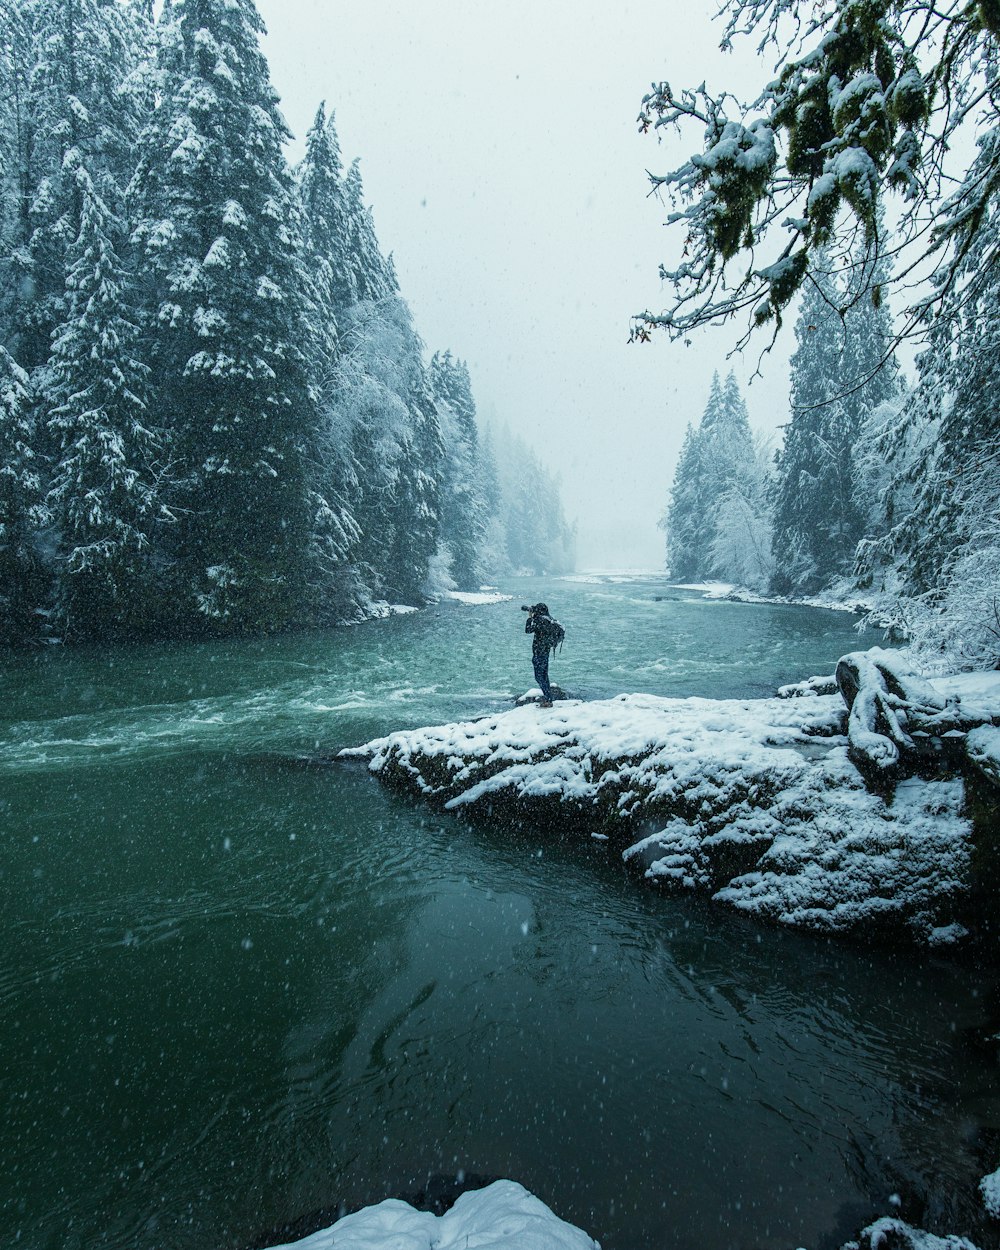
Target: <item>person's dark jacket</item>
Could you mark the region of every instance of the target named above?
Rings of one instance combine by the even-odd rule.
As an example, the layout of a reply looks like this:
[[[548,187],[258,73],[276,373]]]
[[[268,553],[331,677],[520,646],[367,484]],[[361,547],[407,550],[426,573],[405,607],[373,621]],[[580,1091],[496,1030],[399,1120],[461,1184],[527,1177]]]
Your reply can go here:
[[[531,613],[527,618],[524,632],[534,634],[532,648],[533,656],[547,655],[550,650],[555,644],[556,635],[555,622],[547,615]]]

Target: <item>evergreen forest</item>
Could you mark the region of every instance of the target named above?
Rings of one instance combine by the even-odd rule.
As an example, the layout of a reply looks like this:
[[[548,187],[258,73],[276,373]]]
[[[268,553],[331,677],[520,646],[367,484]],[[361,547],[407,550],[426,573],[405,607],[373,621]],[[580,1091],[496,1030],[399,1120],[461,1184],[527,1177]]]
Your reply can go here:
[[[574,535],[562,512],[558,484],[521,440],[480,429],[467,365],[447,350],[427,354],[366,205],[359,163],[344,164],[332,111],[320,105],[296,168],[285,157],[290,138],[260,45],[263,24],[252,0],[169,0],[155,18],[150,0],[17,0],[0,11],[0,643],[254,634],[361,619],[385,602],[419,603],[444,588],[472,589],[503,572],[557,573],[572,567]]]

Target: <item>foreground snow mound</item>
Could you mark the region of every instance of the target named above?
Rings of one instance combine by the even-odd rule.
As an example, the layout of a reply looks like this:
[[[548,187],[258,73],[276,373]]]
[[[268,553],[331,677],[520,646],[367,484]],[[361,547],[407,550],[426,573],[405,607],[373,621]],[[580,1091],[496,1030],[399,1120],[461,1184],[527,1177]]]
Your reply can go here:
[[[938,1236],[913,1227],[898,1219],[883,1218],[863,1230],[858,1242],[849,1242],[841,1250],[977,1250],[976,1246],[965,1237],[953,1234]]]
[[[579,1229],[557,1218],[545,1204],[515,1182],[502,1180],[483,1189],[462,1194],[451,1209],[441,1217],[422,1212],[399,1200],[388,1200],[341,1219],[334,1226],[294,1243],[295,1250],[600,1250],[599,1244]],[[289,1244],[274,1250],[290,1250]]]
[[[887,796],[870,793],[848,753],[845,706],[841,696],[813,693],[810,697],[745,701],[675,700],[634,694],[594,703],[566,702],[546,711],[530,706],[472,721],[396,733],[343,754],[363,755],[380,779],[446,808],[509,826],[524,820],[556,832],[599,833],[619,842],[627,860],[660,886],[703,891],[731,907],[767,920],[823,932],[870,931],[931,944],[954,942],[966,934],[956,919],[957,903],[969,889],[971,827],[963,815],[964,789],[961,780],[909,778]]]

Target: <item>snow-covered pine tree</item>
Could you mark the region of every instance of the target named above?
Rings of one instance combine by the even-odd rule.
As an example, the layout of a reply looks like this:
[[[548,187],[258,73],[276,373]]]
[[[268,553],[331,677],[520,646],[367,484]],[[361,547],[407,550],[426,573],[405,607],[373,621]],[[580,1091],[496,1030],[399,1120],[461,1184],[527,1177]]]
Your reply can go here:
[[[769,440],[759,435],[754,441],[754,454],[724,490],[716,507],[715,531],[710,550],[711,565],[714,576],[761,593],[769,587],[774,569],[771,510],[772,480],[771,469],[773,454]]]
[[[875,514],[862,488],[858,465],[870,455],[863,445],[877,409],[898,399],[902,383],[895,355],[892,319],[887,302],[871,293],[886,289],[889,267],[883,259],[872,260],[864,246],[858,247],[847,287],[841,287],[830,274],[818,271],[808,280],[796,324],[797,349],[791,360],[792,416],[779,457],[774,522],[775,567],[774,588],[781,593],[810,593],[852,573],[858,544]]]
[[[507,551],[502,512],[503,508],[503,497],[498,468],[491,432],[487,426],[480,436],[476,471],[477,477],[476,492],[482,503],[486,521],[481,551],[481,564],[485,577],[492,578],[508,573],[511,567],[509,555]]]
[[[444,469],[444,450],[437,410],[429,383],[419,353],[415,362],[420,366],[412,370],[406,395],[409,423],[393,506],[393,541],[385,574],[385,582],[391,597],[403,602],[420,602],[428,591],[428,572],[440,540],[441,518],[441,494]]]
[[[65,314],[66,251],[78,234],[80,215],[79,194],[66,158],[71,151],[81,153],[99,190],[110,203],[116,203],[130,172],[145,94],[140,88],[142,59],[147,53],[145,18],[134,6],[91,0],[26,0],[0,11],[8,89],[4,99],[3,173],[8,187],[10,211],[2,230],[9,243],[7,280],[2,285],[9,302],[0,312],[9,323],[9,340],[21,365],[31,371],[46,364],[54,330]]]
[[[566,521],[557,479],[543,467],[537,456],[523,440],[503,429],[497,437],[496,452],[502,496],[502,508],[508,560],[514,572],[532,575],[554,575],[571,571],[575,566],[576,529]]]
[[[122,226],[104,203],[78,153],[67,157],[81,202],[80,230],[68,252],[67,317],[55,335],[45,398],[56,461],[48,500],[58,541],[56,620],[65,638],[129,638],[150,631],[153,596],[150,533],[157,521],[167,520],[157,498],[157,475],[162,448],[145,400],[147,369],[135,355],[139,331],[128,315],[128,278],[117,253],[125,235]]]
[[[702,420],[699,432],[702,444],[702,466],[706,504],[710,512],[714,510],[717,502],[731,486],[753,472],[755,461],[753,438],[750,430],[747,409],[734,374],[730,372],[720,389],[718,402],[709,406]]]
[[[420,597],[440,532],[440,490],[443,452],[438,419],[422,359],[422,346],[405,301],[397,295],[374,302],[362,300],[347,311],[328,420],[349,444],[349,498],[361,534],[352,548],[352,561],[358,565],[361,581],[371,596],[412,602]]]
[[[888,296],[891,286],[892,267],[889,258],[869,252],[862,242],[855,249],[851,267],[844,283],[844,350],[845,372],[841,382],[845,403],[856,413],[856,423],[863,423],[868,415],[884,404],[895,404],[905,385],[895,352],[897,341],[896,330]],[[881,224],[884,215],[880,208],[877,218]]]
[[[22,644],[37,635],[38,618],[35,614],[44,602],[45,580],[38,549],[39,534],[47,520],[41,479],[35,454],[28,377],[4,348],[0,345],[0,645]]]
[[[347,286],[353,302],[378,301],[398,293],[398,281],[391,258],[384,256],[377,240],[371,211],[365,203],[359,160],[354,159],[344,182],[344,206],[346,237],[344,253],[348,265]]]
[[[346,200],[340,148],[332,113],[328,116],[322,102],[306,138],[306,154],[296,170],[296,180],[301,203],[303,236],[306,254],[306,268],[310,278],[315,305],[312,315],[313,354],[317,357],[319,387],[326,386],[336,361],[338,327],[346,311],[355,300],[348,278],[349,266],[345,252],[347,241]]]
[[[21,315],[19,306],[28,296],[27,245],[31,233],[30,214],[33,187],[39,178],[36,144],[36,124],[29,107],[29,92],[34,61],[33,26],[34,6],[26,3],[0,5],[0,176],[0,341],[6,341],[16,350],[14,335],[15,320]]]
[[[859,430],[857,408],[849,404],[843,394],[846,373],[844,325],[841,294],[832,279],[819,273],[811,279],[803,297],[795,328],[797,346],[791,360],[791,418],[777,462],[777,479],[774,518],[775,591],[782,594],[815,592],[851,570],[863,523],[855,500],[854,449]]]
[[[886,293],[890,288],[891,266],[887,258],[869,256],[863,245],[856,249],[845,292],[844,339],[845,372],[851,374],[842,380],[843,402],[853,414],[856,433],[853,459],[855,499],[864,541],[869,542],[885,534],[890,524],[886,511],[884,476],[888,449],[883,443],[887,428],[896,422],[906,384],[895,353],[896,341],[894,320]]]
[[[146,289],[146,322],[152,346],[153,385],[172,430],[177,482],[174,496],[179,518],[173,552],[179,628],[225,632],[278,630],[301,613],[308,537],[305,452],[315,421],[304,350],[307,328],[299,212],[282,149],[287,134],[258,41],[264,27],[252,0],[173,0],[162,24],[158,106],[144,132],[133,193]]]
[[[707,574],[706,549],[697,539],[703,519],[700,495],[701,475],[700,439],[697,430],[689,423],[686,428],[684,440],[672,483],[669,502],[660,523],[666,534],[666,562],[669,573],[675,580],[690,581],[702,578]],[[718,374],[713,377],[713,394],[718,394]]]
[[[306,139],[306,153],[295,174],[301,206],[306,275],[308,279],[309,363],[310,389],[319,415],[307,458],[310,524],[307,604],[309,617],[322,621],[350,619],[362,609],[365,593],[355,560],[361,533],[351,502],[357,483],[358,467],[352,457],[352,432],[336,399],[337,367],[340,354],[340,326],[346,325],[354,299],[346,251],[346,202],[341,155],[333,117],[321,103]]]
[[[478,468],[479,442],[475,407],[467,365],[447,352],[434,354],[430,363],[429,378],[440,418],[445,454],[441,517],[441,541],[448,548],[451,575],[461,589],[475,589],[482,581],[481,563],[488,520],[486,503],[481,494]]]
[[[730,373],[723,385],[714,372],[707,403],[697,430],[688,427],[671,490],[670,502],[662,523],[667,532],[667,563],[673,577],[686,580],[702,579],[711,576],[729,576],[731,571],[717,567],[711,554],[716,537],[721,499],[734,487],[740,487],[745,494],[755,475],[755,454],[746,408],[734,375]]]

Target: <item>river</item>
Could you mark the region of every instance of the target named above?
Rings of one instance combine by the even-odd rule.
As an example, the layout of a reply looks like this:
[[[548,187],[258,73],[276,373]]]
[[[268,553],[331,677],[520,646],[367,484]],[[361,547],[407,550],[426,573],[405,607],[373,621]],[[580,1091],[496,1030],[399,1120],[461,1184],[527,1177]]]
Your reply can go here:
[[[722,697],[770,694],[778,684],[831,670],[840,653],[862,646],[849,615],[811,609],[709,602],[652,578],[510,582],[514,602],[476,607],[453,603],[348,629],[266,640],[39,652],[5,658],[0,733],[0,812],[2,827],[0,958],[0,1236],[20,1249],[207,1250],[260,1246],[297,1219],[302,1232],[341,1209],[419,1192],[433,1174],[515,1178],[611,1249],[833,1247],[874,1216],[893,1213],[892,1194],[930,1222],[967,1219],[982,1161],[976,1157],[976,1128],[996,1114],[995,1067],[964,1043],[993,986],[987,974],[941,958],[863,949],[755,926],[695,898],[661,895],[631,878],[600,844],[570,846],[441,817],[384,791],[360,767],[329,764],[334,750],[395,729],[494,711],[532,683],[520,604],[544,597],[569,634],[552,679],[587,699],[629,691]]]

